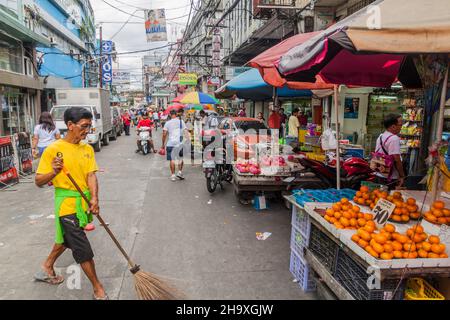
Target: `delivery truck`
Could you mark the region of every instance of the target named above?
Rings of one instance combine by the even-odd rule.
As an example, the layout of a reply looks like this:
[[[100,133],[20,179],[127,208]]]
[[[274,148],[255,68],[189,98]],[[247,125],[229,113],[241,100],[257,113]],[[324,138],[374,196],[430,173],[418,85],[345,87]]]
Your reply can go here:
[[[64,112],[71,107],[82,107],[87,109],[93,114],[92,127],[87,137],[85,142],[93,146],[94,150],[97,152],[101,151],[101,147],[109,144],[110,135],[112,134],[112,125],[110,103],[110,95],[108,90],[97,88],[67,88],[63,89],[55,89],[56,99],[56,105],[51,109],[51,113],[55,122],[56,127],[60,130],[62,137],[67,133],[67,127],[64,121]]]

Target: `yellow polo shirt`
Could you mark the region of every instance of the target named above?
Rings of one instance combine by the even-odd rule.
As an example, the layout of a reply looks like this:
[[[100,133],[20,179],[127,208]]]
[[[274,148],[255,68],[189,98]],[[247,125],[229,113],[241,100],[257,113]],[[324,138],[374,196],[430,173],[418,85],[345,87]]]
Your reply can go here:
[[[47,174],[53,172],[53,169],[51,164],[58,152],[62,152],[65,167],[68,169],[71,175],[83,191],[88,189],[87,180],[87,176],[89,173],[98,171],[98,167],[96,162],[93,148],[89,145],[84,143],[74,144],[67,142],[63,139],[59,139],[46,148],[40,160],[39,165],[37,170],[37,174]],[[72,190],[77,191],[71,182],[63,172],[60,172],[52,181],[53,185],[57,188]],[[70,198],[63,201],[59,214],[59,216],[64,216],[76,213],[76,200]],[[84,210],[88,210],[88,205],[82,200]]]

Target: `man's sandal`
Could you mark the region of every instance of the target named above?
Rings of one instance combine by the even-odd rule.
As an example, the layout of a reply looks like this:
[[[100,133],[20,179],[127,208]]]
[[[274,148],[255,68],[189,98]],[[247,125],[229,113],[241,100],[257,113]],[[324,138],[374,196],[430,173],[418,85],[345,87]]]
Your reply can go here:
[[[106,293],[104,297],[96,297],[93,293],[93,300],[109,300],[108,294],[107,296]]]
[[[45,282],[49,284],[56,285],[58,285],[64,282],[64,278],[60,275],[51,276],[44,271],[38,271],[34,276],[35,281]]]

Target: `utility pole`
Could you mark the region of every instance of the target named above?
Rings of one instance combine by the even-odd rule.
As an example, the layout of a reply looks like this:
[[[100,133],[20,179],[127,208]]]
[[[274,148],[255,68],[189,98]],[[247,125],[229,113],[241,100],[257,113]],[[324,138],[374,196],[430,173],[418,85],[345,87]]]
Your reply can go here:
[[[103,76],[102,72],[103,68],[102,45],[103,45],[102,34],[102,25],[100,25],[100,45],[99,50],[100,54],[99,67],[99,87],[102,88],[103,88],[103,85],[102,80]]]

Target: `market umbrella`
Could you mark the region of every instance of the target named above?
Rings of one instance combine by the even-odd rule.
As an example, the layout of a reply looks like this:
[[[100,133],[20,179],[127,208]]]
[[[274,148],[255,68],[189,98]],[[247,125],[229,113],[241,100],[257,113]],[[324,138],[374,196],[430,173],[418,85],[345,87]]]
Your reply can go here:
[[[201,105],[199,105],[189,104],[185,106],[185,109],[190,110],[201,110],[199,111],[206,109]]]
[[[184,105],[182,104],[176,104],[172,105],[168,106],[168,108],[162,113],[165,115],[167,115],[171,112],[169,111],[175,110],[177,111],[184,108]]]
[[[185,95],[181,98],[179,102],[185,104],[219,104],[219,101],[210,95],[200,92],[192,92]]]
[[[273,97],[273,86],[266,83],[257,69],[252,68],[233,79],[217,90],[215,93],[216,98],[227,99],[236,96],[241,99],[244,99],[256,101],[260,101],[271,100]],[[277,90],[278,97],[308,97],[312,95],[311,90],[293,90],[284,85],[283,87]]]
[[[317,75],[315,82],[303,82],[291,81],[283,77],[279,72],[277,68],[281,58],[286,53],[293,48],[319,34],[319,32],[312,32],[310,33],[305,33],[296,35],[291,37],[268,49],[251,60],[246,64],[249,66],[258,69],[264,81],[268,84],[275,87],[287,87],[291,89],[304,90],[310,90],[333,89],[333,85],[327,84]]]
[[[178,96],[171,101],[174,103],[180,103],[180,100],[184,98],[182,97],[186,96],[184,94],[179,96]]]

